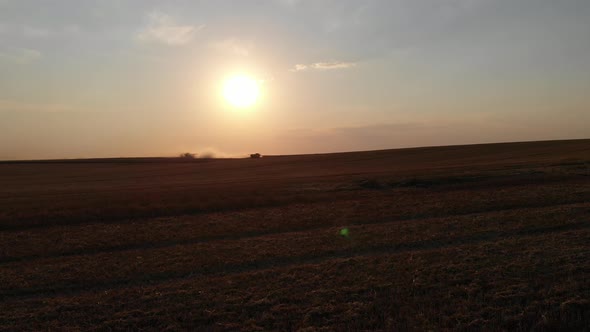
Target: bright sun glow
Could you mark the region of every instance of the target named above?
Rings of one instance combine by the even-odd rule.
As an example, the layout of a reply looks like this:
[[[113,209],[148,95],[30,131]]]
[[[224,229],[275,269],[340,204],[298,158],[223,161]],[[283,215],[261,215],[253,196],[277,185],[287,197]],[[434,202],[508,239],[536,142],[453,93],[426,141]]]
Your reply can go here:
[[[227,102],[233,106],[239,108],[244,108],[249,107],[256,103],[260,93],[259,83],[253,78],[246,76],[235,76],[228,79],[225,83],[223,89],[223,95]]]

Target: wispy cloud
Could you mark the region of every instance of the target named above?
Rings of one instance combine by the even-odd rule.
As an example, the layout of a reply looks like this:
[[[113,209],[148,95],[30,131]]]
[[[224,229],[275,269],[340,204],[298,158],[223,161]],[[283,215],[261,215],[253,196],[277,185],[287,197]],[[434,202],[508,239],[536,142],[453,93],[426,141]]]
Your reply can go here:
[[[14,64],[29,64],[34,62],[41,58],[42,54],[38,51],[33,49],[23,48],[6,48],[4,49],[0,48],[0,62],[6,62]]]
[[[38,38],[40,38],[49,36],[50,32],[48,29],[31,26],[24,26],[22,29],[23,35],[27,37]]]
[[[346,69],[354,67],[358,64],[351,62],[330,61],[328,62],[319,62],[308,64],[297,64],[289,71],[296,72],[311,70],[317,70],[321,71],[330,70]]]
[[[215,42],[212,42],[209,46],[213,49],[218,51],[231,53],[237,55],[244,56],[248,56],[252,48],[252,44],[248,42],[244,42],[233,38],[229,38],[231,39],[227,39]]]
[[[289,6],[293,6],[297,5],[302,1],[300,0],[277,0],[278,3],[281,4]]]
[[[197,32],[203,29],[206,25],[200,25],[196,26],[192,25],[183,25],[176,23],[174,19],[170,16],[160,12],[153,12],[148,15],[148,25],[136,35],[138,39],[143,42],[157,42],[169,45],[184,45],[190,43]]]
[[[315,63],[311,65],[311,68],[320,70],[324,70],[343,69],[350,68],[356,66],[356,63],[348,62],[318,62],[320,63]]]

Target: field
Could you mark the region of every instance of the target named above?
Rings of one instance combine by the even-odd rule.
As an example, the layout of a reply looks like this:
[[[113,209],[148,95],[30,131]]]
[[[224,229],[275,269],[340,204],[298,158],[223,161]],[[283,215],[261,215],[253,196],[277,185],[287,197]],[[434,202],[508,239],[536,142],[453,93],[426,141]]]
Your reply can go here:
[[[271,156],[258,159],[103,159],[0,163],[0,330],[101,330],[211,330],[215,331],[300,330],[304,331],[493,330],[590,330],[590,140],[574,140],[440,147],[297,156]],[[347,237],[339,232],[347,227]]]

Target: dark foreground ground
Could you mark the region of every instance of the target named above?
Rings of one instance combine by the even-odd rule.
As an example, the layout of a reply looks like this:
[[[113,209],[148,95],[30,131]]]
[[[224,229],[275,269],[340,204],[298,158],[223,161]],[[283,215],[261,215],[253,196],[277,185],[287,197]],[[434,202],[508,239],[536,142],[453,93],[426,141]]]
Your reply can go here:
[[[410,149],[325,155],[267,157],[259,160],[105,160],[41,163],[0,163],[0,330],[240,330],[385,330],[590,330],[590,140],[580,140]],[[343,227],[349,227],[349,237],[338,235]]]

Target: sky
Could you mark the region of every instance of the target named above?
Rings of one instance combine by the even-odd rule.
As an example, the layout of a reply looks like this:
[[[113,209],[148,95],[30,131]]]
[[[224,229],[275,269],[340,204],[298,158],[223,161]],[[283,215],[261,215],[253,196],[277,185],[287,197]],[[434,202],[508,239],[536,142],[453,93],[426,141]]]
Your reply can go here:
[[[590,138],[590,0],[378,0],[158,1],[0,0],[0,160],[141,156],[174,156],[184,152],[222,156],[239,156],[255,152],[266,154],[292,154],[368,150],[421,146],[580,138]],[[258,81],[261,93],[255,105],[238,110],[222,98],[223,82],[236,75],[246,75]]]

